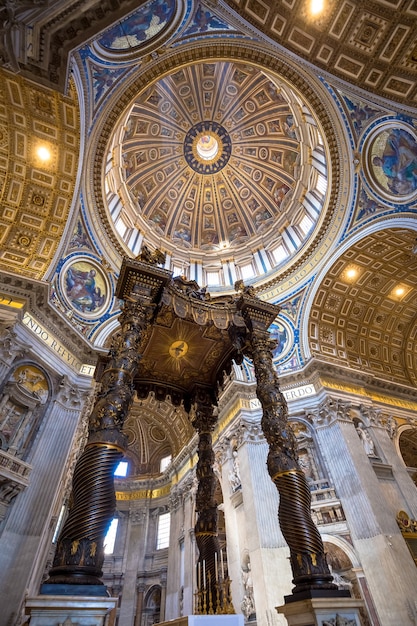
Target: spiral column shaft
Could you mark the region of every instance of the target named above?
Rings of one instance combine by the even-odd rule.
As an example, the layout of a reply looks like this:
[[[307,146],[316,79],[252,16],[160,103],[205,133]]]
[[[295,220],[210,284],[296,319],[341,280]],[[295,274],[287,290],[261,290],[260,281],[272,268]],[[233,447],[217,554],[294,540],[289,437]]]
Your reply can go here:
[[[313,589],[338,590],[332,580],[332,576],[326,561],[322,539],[311,517],[311,496],[306,478],[299,466],[295,437],[288,421],[288,408],[285,398],[280,390],[278,378],[274,365],[272,351],[275,346],[269,335],[268,329],[278,311],[271,309],[278,308],[258,301],[252,297],[242,296],[240,306],[249,334],[248,338],[257,384],[257,396],[261,403],[263,412],[261,423],[262,429],[269,446],[267,462],[268,471],[280,495],[278,518],[283,535],[290,549],[290,560],[293,574],[294,594]]]
[[[214,497],[216,480],[213,468],[215,457],[212,445],[212,432],[217,421],[214,415],[212,398],[210,393],[203,389],[197,389],[194,396],[195,406],[195,417],[192,424],[199,434],[198,451],[198,461],[196,471],[198,486],[196,497],[196,511],[198,515],[195,527],[195,534],[197,546],[199,551],[197,583],[206,588],[210,580],[213,608],[220,604],[218,578],[218,572],[216,566],[216,553],[218,565],[220,561],[220,547],[218,537],[218,517],[217,504]],[[206,612],[210,611],[207,603]]]
[[[155,305],[136,298],[125,302],[120,318],[121,330],[113,339],[109,355],[109,361],[100,381],[101,387],[89,421],[89,435],[87,444],[75,467],[69,514],[58,539],[57,550],[47,584],[101,584],[102,566],[104,559],[104,539],[115,512],[114,472],[128,443],[121,429],[132,402],[134,391],[133,381],[140,359],[141,349],[151,329],[151,322]]]

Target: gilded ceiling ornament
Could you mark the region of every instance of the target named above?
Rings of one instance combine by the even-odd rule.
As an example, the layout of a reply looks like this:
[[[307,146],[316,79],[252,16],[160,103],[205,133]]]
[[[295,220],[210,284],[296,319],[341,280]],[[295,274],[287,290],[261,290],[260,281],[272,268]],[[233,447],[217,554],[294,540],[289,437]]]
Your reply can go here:
[[[179,340],[178,341],[174,341],[169,348],[169,354],[175,359],[179,359],[183,357],[188,351],[188,345],[185,341]]]

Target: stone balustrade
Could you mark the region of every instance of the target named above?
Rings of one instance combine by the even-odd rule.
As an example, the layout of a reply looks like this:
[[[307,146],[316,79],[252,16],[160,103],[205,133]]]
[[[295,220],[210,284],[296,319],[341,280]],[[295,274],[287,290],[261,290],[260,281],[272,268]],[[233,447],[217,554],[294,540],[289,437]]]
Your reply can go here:
[[[17,457],[3,450],[0,450],[0,522],[4,519],[8,508],[13,499],[24,489],[28,486],[30,473],[32,469],[30,465],[21,460]]]

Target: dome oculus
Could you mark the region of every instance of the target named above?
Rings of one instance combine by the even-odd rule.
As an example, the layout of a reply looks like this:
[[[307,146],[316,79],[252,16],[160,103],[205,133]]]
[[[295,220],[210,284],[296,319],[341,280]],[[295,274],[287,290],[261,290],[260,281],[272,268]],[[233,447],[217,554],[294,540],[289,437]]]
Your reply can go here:
[[[224,127],[213,121],[206,121],[195,124],[187,133],[184,142],[184,156],[189,166],[197,173],[209,175],[217,172],[224,168],[230,158],[232,146],[230,136]]]
[[[198,157],[206,161],[214,159],[217,155],[219,151],[219,143],[214,135],[207,134],[203,134],[196,143],[196,150]]]

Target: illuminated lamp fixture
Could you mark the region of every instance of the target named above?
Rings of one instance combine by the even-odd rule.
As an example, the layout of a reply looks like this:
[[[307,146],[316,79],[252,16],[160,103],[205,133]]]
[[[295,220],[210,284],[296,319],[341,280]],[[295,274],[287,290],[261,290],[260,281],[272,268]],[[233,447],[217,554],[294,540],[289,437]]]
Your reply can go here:
[[[391,291],[388,297],[393,300],[400,301],[411,291],[411,287],[402,283],[399,283],[401,284],[396,285]]]
[[[321,14],[324,8],[324,1],[322,0],[311,0],[310,3],[310,11],[312,15],[317,15]]]
[[[349,282],[353,282],[357,279],[359,274],[359,270],[355,267],[353,266],[349,266],[351,267],[346,268],[343,274],[344,279]]]
[[[51,152],[50,151],[46,146],[42,145],[41,145],[36,149],[36,153],[39,159],[45,162],[50,160],[51,156]]]

